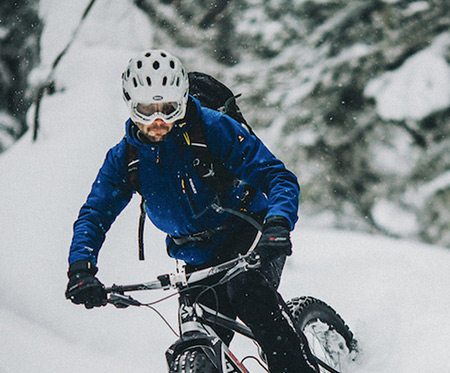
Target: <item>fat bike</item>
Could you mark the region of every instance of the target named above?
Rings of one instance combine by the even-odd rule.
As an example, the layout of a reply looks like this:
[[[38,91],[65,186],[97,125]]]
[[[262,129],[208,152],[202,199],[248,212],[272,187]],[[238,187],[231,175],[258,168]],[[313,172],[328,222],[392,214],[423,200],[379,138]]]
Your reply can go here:
[[[169,373],[250,373],[245,364],[246,359],[251,358],[256,360],[264,371],[269,372],[265,360],[264,354],[261,349],[259,356],[249,356],[240,361],[214,331],[216,325],[240,334],[256,342],[250,329],[242,323],[205,306],[188,296],[190,288],[200,281],[218,274],[223,274],[217,284],[222,284],[244,272],[259,266],[246,255],[218,265],[187,274],[182,267],[174,273],[158,276],[155,281],[131,285],[114,285],[106,289],[109,303],[119,308],[146,306],[155,309],[148,303],[143,303],[130,296],[129,292],[173,289],[179,296],[178,320],[179,324],[179,339],[167,349],[166,356]],[[336,311],[321,300],[308,296],[290,299],[287,304],[296,328],[304,333],[307,338],[310,348],[322,372],[345,373],[358,352],[357,343],[351,331]]]

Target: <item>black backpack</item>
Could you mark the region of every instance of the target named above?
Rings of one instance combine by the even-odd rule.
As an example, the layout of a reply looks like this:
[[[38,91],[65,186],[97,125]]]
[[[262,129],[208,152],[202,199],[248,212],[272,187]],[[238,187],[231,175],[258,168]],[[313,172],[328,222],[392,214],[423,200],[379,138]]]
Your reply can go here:
[[[243,116],[241,111],[237,104],[236,99],[240,97],[242,94],[234,95],[230,89],[218,80],[207,74],[199,72],[188,72],[189,84],[189,93],[191,95],[199,100],[202,106],[224,113],[231,117],[244,126],[250,134],[255,135],[253,131]]]
[[[237,180],[212,154],[208,147],[204,131],[202,121],[196,121],[184,135],[185,144],[190,147],[194,156],[194,166],[197,173],[205,184],[218,195],[227,190],[235,184]],[[218,80],[207,74],[199,72],[191,72],[188,74],[189,82],[189,94],[199,100],[202,106],[227,114],[241,124],[251,135],[255,135],[253,131],[244,118],[237,104],[236,99],[241,95],[234,95],[230,89]],[[138,149],[127,143],[127,161],[128,175],[127,180],[133,189],[140,193],[139,176],[139,168]],[[143,240],[143,229],[146,215],[145,208],[145,202],[142,197],[141,206],[141,212],[139,222],[139,259],[144,261]],[[250,198],[244,202],[248,203]]]

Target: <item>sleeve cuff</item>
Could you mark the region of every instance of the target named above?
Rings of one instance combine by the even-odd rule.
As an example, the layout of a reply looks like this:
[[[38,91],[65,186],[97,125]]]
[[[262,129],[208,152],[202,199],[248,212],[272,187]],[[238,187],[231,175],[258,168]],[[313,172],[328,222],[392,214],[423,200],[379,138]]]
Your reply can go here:
[[[73,263],[69,266],[68,275],[69,279],[73,274],[80,272],[87,272],[93,275],[94,275],[98,272],[98,268],[91,262],[86,260],[81,260]]]
[[[283,216],[275,215],[273,216],[269,216],[265,221],[263,226],[265,227],[274,226],[283,226],[291,230],[291,224],[288,219]]]

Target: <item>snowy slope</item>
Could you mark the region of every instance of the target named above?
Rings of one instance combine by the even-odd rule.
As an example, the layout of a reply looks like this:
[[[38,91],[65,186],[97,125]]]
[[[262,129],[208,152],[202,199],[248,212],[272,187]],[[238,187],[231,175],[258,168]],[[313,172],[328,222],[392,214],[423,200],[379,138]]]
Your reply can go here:
[[[151,27],[133,6],[131,0],[116,2],[98,0],[72,48],[57,70],[58,93],[43,100],[41,116],[42,130],[37,143],[32,143],[30,133],[0,157],[1,193],[0,236],[3,256],[0,265],[0,372],[163,372],[165,367],[164,350],[176,339],[154,313],[145,309],[118,310],[110,307],[88,311],[65,300],[67,258],[73,223],[107,150],[122,138],[126,111],[120,95],[120,73],[132,55],[151,46]],[[356,335],[364,351],[353,372],[450,372],[450,357],[447,350],[450,343],[450,300],[447,287],[450,282],[450,252],[442,248],[374,236],[309,228],[300,222],[293,236],[295,252],[287,265],[281,291],[285,298],[301,295],[313,295],[329,303],[342,315]],[[113,225],[99,259],[99,277],[105,284],[147,281],[162,273],[172,271],[175,265],[165,254],[163,233],[146,224],[147,261],[138,263],[136,245],[138,209],[137,197]],[[43,36],[43,67],[34,76],[45,76],[51,61],[64,46],[88,2],[42,0],[41,13],[49,21]],[[170,299],[158,307],[174,325],[176,300]],[[254,348],[238,337],[234,344],[242,354]],[[252,372],[261,372],[258,367],[248,364]]]

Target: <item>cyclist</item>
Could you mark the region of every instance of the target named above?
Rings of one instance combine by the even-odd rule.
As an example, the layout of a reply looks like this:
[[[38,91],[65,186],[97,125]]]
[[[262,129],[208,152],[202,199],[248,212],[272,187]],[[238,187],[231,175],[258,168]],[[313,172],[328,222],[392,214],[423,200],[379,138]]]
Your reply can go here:
[[[255,255],[261,259],[262,267],[249,271],[214,289],[201,295],[201,303],[214,308],[218,302],[219,312],[234,318],[238,317],[250,327],[267,356],[270,372],[319,372],[318,368],[312,358],[304,336],[295,331],[282,299],[277,290],[286,256],[291,254],[290,232],[297,220],[299,189],[296,177],[265,146],[256,136],[251,135],[236,121],[224,114],[201,106],[198,100],[189,95],[188,75],[178,58],[163,50],[154,49],[143,52],[131,60],[122,76],[123,95],[131,117],[126,123],[126,136],[110,150],[74,225],[74,231],[69,257],[68,283],[66,297],[76,304],[84,304],[87,309],[106,305],[104,285],[97,279],[97,258],[106,233],[115,219],[130,201],[133,191],[127,176],[127,143],[138,149],[140,192],[145,200],[147,214],[156,227],[167,233],[167,251],[171,257],[185,261],[187,272],[211,266],[245,253],[255,243]],[[217,196],[202,180],[194,166],[195,162],[191,149],[184,142],[186,131],[201,119],[209,150],[238,181]],[[232,336],[220,329],[216,330],[226,343],[230,343]],[[254,221],[262,225],[262,236],[257,244],[258,233]]]

